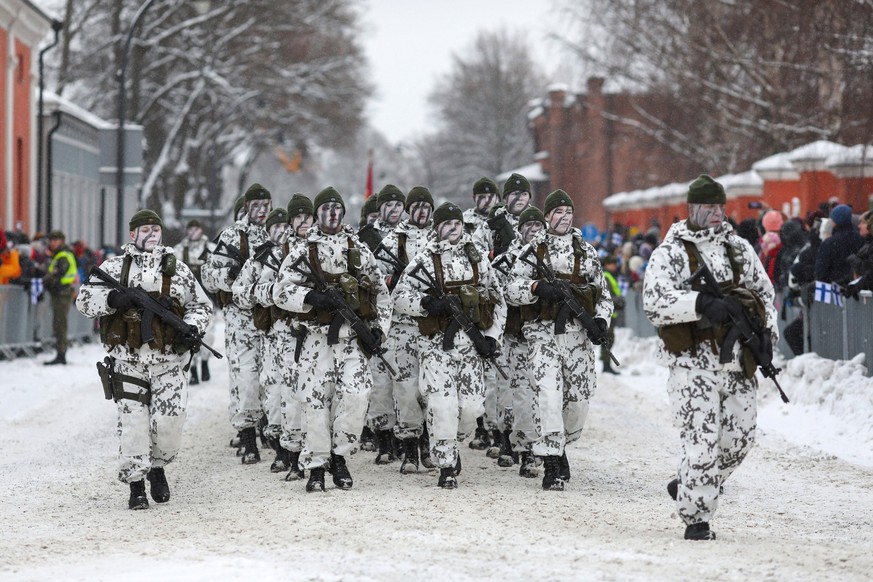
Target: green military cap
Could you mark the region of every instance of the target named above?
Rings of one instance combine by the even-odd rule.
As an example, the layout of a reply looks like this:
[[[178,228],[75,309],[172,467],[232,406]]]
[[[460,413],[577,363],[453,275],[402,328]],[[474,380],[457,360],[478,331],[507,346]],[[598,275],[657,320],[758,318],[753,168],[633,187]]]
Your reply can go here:
[[[317,194],[313,202],[314,209],[317,210],[322,204],[333,201],[339,203],[345,212],[345,207],[343,199],[340,193],[332,186],[328,186]]]
[[[433,218],[434,227],[436,227],[443,222],[454,219],[463,221],[463,211],[455,204],[451,202],[445,202],[434,211]]]
[[[312,201],[306,196],[296,192],[292,197],[287,206],[287,218],[289,222],[296,216],[300,214],[314,214],[314,209]]]
[[[406,197],[405,208],[408,211],[410,207],[413,203],[422,201],[427,202],[432,206],[434,205],[433,197],[429,189],[423,186],[416,186],[411,189]]]
[[[62,231],[58,230],[51,230],[53,231],[49,232],[47,236],[48,240],[65,240],[65,235]]]
[[[271,199],[271,193],[264,187],[258,183],[252,183],[246,191],[244,196],[246,202],[254,200],[258,200]]]
[[[518,226],[519,230],[523,224],[532,221],[538,221],[545,225],[546,223],[543,212],[534,206],[529,206],[520,213]]]
[[[402,191],[396,186],[392,184],[386,184],[380,191],[378,195],[378,203],[380,206],[385,203],[391,201],[400,201],[401,203],[405,203],[405,197]]]
[[[518,191],[531,193],[531,189],[529,181],[523,176],[513,172],[504,184],[503,191],[503,197],[512,192]]]
[[[236,219],[236,217],[239,213],[245,203],[245,196],[241,196],[237,198],[234,204],[233,218]]]
[[[559,189],[554,191],[547,196],[544,204],[543,215],[547,215],[554,209],[560,206],[564,206],[567,205],[574,209],[574,204],[570,196],[562,189]]]
[[[288,214],[284,208],[276,208],[271,211],[268,215],[265,223],[265,227],[268,231],[273,225],[281,223],[286,223]]]
[[[473,188],[473,195],[482,194],[487,194],[498,193],[498,187],[496,183],[491,179],[486,177],[482,177],[474,183]]]
[[[690,184],[687,196],[687,203],[694,204],[726,204],[726,194],[722,185],[714,180],[710,175],[702,174]]]
[[[133,214],[129,222],[129,230],[132,231],[144,225],[154,225],[163,226],[162,220],[158,214],[152,210],[148,209],[142,209]]]
[[[201,227],[202,229],[202,225],[199,220],[195,219],[192,219],[187,223],[186,228],[197,227]]]
[[[378,194],[373,194],[364,201],[361,210],[361,216],[362,220],[365,219],[368,214],[379,211],[379,206]]]

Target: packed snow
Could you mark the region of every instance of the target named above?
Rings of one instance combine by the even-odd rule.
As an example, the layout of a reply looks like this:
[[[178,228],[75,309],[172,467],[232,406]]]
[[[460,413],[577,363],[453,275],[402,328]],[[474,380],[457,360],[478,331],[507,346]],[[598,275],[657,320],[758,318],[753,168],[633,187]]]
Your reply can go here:
[[[0,426],[3,436],[0,483],[5,498],[0,507],[0,580],[342,580],[733,579],[862,580],[873,570],[873,379],[866,377],[863,357],[836,363],[811,354],[776,363],[784,369],[779,379],[792,401],[783,405],[771,381],[760,378],[758,444],[727,484],[713,524],[717,542],[688,542],[664,486],[675,469],[678,434],[671,424],[665,388],[667,371],[655,362],[655,339],[639,339],[619,328],[615,353],[622,363],[620,376],[600,375],[583,439],[567,448],[573,476],[565,492],[542,492],[539,479],[521,479],[516,468],[501,469],[481,452],[462,447],[463,468],[456,491],[439,490],[435,471],[401,476],[398,465],[375,466],[373,453],[359,453],[350,460],[354,489],[307,495],[302,481],[287,483],[268,469],[273,452],[262,450],[262,463],[243,467],[227,443],[233,433],[227,419],[227,364],[212,360],[213,380],[190,388],[189,413],[180,457],[166,469],[173,498],[139,513],[127,510],[128,487],[116,481],[115,405],[103,399],[94,364],[105,354],[95,343],[69,349],[69,366],[43,367],[41,358],[0,362]]]

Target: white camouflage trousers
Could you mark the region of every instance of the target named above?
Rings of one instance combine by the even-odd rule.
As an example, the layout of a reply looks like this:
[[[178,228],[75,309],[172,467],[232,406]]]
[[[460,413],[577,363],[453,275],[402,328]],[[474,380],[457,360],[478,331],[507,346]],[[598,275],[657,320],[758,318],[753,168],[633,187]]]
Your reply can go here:
[[[420,359],[419,354],[420,342],[428,341],[420,336],[417,324],[410,324],[402,322],[394,322],[389,333],[390,337],[388,348],[387,357],[396,363],[397,376],[393,382],[393,397],[397,417],[394,432],[398,439],[418,438],[422,433],[424,420],[423,387],[420,382]]]
[[[717,508],[720,489],[724,482],[741,463],[753,445],[756,426],[756,400],[757,382],[755,378],[746,379],[741,372],[729,372],[671,367],[668,383],[668,392],[674,424],[680,430],[681,450],[678,471],[679,484],[676,504],[679,516],[686,525],[710,521]]]
[[[477,417],[483,414],[484,392],[483,363],[471,343],[467,342],[448,351],[441,349],[442,334],[437,333],[434,340],[421,338],[421,368],[422,388],[425,392],[427,403],[427,419],[432,459],[439,468],[453,467],[457,459],[459,443],[475,430]]]
[[[504,369],[511,378],[511,427],[510,440],[513,451],[520,452],[531,451],[533,444],[539,437],[538,414],[535,391],[530,382],[529,357],[530,349],[527,342],[512,336],[504,336],[504,349],[506,356]]]
[[[331,452],[341,456],[349,456],[358,451],[361,432],[364,424],[369,394],[372,389],[372,378],[367,359],[358,347],[356,338],[341,337],[336,345],[327,345],[327,334],[311,330],[306,337],[301,355],[299,380],[301,387],[298,396],[303,399],[302,411],[303,445],[300,463],[304,469],[325,467],[329,464]]]
[[[116,360],[114,372],[150,382],[152,400],[148,406],[137,401],[125,399],[117,401],[118,416],[117,433],[119,437],[118,474],[119,480],[126,483],[142,480],[151,468],[163,467],[173,461],[179,451],[183,426],[185,422],[188,396],[188,373],[183,369],[187,359],[187,355],[170,363],[148,365]],[[138,385],[124,382],[123,391],[141,394],[145,393],[145,389]]]
[[[498,430],[502,432],[511,428],[513,423],[513,397],[512,393],[509,354],[505,341],[496,363],[510,379],[505,381],[495,366],[489,363],[484,365],[483,374],[485,386],[485,395],[483,420],[486,430]]]
[[[369,405],[366,417],[366,423],[373,431],[394,429],[396,421],[393,393],[393,380],[380,358],[374,356],[370,361],[370,369],[372,374],[373,388],[369,398]],[[390,346],[393,341],[389,339],[388,351],[384,355],[395,368]]]
[[[288,348],[282,341],[282,337],[273,327],[263,335],[263,356],[260,377],[260,381],[263,388],[263,395],[261,406],[267,418],[267,425],[264,429],[264,436],[273,439],[280,438],[282,421],[281,398],[284,358]]]
[[[540,325],[524,331],[530,346],[529,366],[531,382],[535,389],[540,437],[533,445],[533,453],[538,456],[561,456],[565,446],[580,437],[588,412],[590,398],[593,394],[596,384],[594,350],[585,333],[575,329],[568,329],[565,334],[555,335],[551,325],[546,326]]]
[[[277,330],[285,350],[280,353],[281,359],[281,388],[280,392],[281,426],[280,445],[285,449],[292,452],[300,452],[302,448],[302,396],[298,396],[301,392],[299,384],[300,365],[293,360],[298,339],[291,335],[291,331],[287,329]]]
[[[263,354],[263,333],[255,328],[251,314],[230,305],[225,308],[226,336],[225,348],[230,372],[230,413],[232,426],[237,431],[252,427],[257,427],[262,415],[261,401],[262,391],[260,376]]]

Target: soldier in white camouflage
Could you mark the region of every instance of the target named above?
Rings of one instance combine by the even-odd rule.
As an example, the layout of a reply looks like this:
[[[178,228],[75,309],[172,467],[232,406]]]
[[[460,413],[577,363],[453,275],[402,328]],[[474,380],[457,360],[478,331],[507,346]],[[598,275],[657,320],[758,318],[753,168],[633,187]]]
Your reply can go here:
[[[241,211],[245,214],[231,226],[221,232],[215,249],[201,269],[204,287],[216,297],[217,304],[224,310],[226,327],[225,332],[225,344],[230,372],[230,399],[229,412],[233,428],[239,432],[241,451],[241,463],[252,464],[261,461],[257,445],[257,428],[263,414],[261,405],[262,391],[260,380],[263,352],[263,334],[255,327],[252,310],[241,307],[234,301],[232,287],[246,260],[251,257],[255,249],[267,242],[268,238],[264,225],[271,208],[271,193],[260,184],[254,183],[246,191]]]
[[[104,262],[100,268],[126,287],[140,287],[165,304],[190,327],[182,333],[156,317],[152,321],[153,341],[144,343],[141,329],[143,313],[123,291],[96,284],[90,279],[81,287],[76,302],[78,310],[88,318],[101,318],[101,339],[113,364],[114,379],[110,389],[118,410],[118,479],[130,486],[129,509],[148,509],[144,479],[149,479],[151,498],[158,503],[167,502],[171,496],[164,468],[175,459],[180,447],[183,424],[186,417],[188,390],[188,365],[212,314],[212,304],[188,267],[176,259],[171,247],[162,246],[162,219],[152,210],[140,210],[131,217],[129,224],[131,242],[123,246],[123,253]]]
[[[753,249],[724,219],[726,198],[724,187],[707,175],[702,175],[690,184],[687,197],[689,218],[672,225],[661,244],[652,253],[644,279],[643,301],[646,316],[658,329],[662,343],[658,357],[669,367],[668,392],[674,423],[680,432],[681,450],[677,474],[667,488],[686,527],[684,538],[692,540],[715,540],[710,522],[718,506],[720,491],[725,481],[741,463],[753,445],[756,426],[756,367],[750,349],[771,355],[778,338],[773,285]],[[747,344],[729,342],[735,324],[730,312],[744,314],[763,323]],[[692,278],[705,265],[722,291],[717,293]]]
[[[429,241],[424,251],[416,255],[405,270],[394,291],[395,309],[398,313],[417,318],[420,332],[418,342],[421,388],[425,394],[427,405],[427,424],[433,460],[440,469],[438,486],[451,489],[456,487],[461,465],[458,444],[476,428],[476,418],[482,414],[484,396],[483,357],[492,361],[498,352],[507,310],[498,282],[487,257],[481,253],[465,231],[461,208],[451,203],[445,203],[434,211],[434,229],[437,236]],[[475,324],[470,331],[460,328],[451,303]]]
[[[393,231],[401,221],[404,213],[405,201],[405,197],[402,191],[396,186],[392,184],[387,184],[378,193],[377,198],[379,209],[379,217],[374,224],[377,229],[384,235],[386,235]]]
[[[380,353],[382,340],[387,335],[391,313],[391,298],[381,273],[370,250],[358,240],[353,229],[342,222],[345,214],[344,200],[336,189],[329,187],[319,192],[314,201],[316,225],[309,230],[304,245],[284,260],[273,293],[274,301],[280,308],[297,313],[307,330],[300,356],[297,397],[303,402],[303,450],[300,456],[302,467],[311,473],[305,489],[309,492],[324,491],[325,469],[330,471],[335,485],[341,489],[351,489],[353,482],[345,458],[357,452],[372,384],[372,379],[367,354]],[[356,332],[341,313],[342,308],[353,311],[350,319],[363,321],[360,327],[370,339]]]
[[[281,388],[284,368],[283,357],[287,346],[273,326],[272,295],[264,293],[256,294],[256,289],[262,284],[268,287],[275,281],[281,260],[272,251],[280,249],[287,229],[287,212],[285,208],[275,208],[269,213],[265,223],[265,228],[268,234],[268,241],[254,250],[243,266],[232,286],[234,304],[251,312],[255,328],[260,332],[263,349],[259,378],[262,389],[261,407],[266,417],[266,424],[261,431],[263,436],[276,455],[270,467],[271,472],[284,472],[288,470],[289,460],[287,452],[278,445],[281,432]]]
[[[517,235],[518,218],[523,210],[530,205],[532,194],[530,183],[525,177],[513,172],[504,184],[502,198],[499,204],[495,204],[488,213],[488,218],[479,225],[473,235],[475,240],[490,253],[492,258],[506,251]]]
[[[613,308],[596,250],[572,229],[574,205],[569,195],[562,190],[556,190],[546,198],[543,210],[548,229],[539,233],[521,251],[513,266],[511,279],[506,289],[507,302],[522,307],[523,332],[530,345],[529,358],[532,382],[536,391],[539,416],[537,424],[541,436],[533,445],[533,453],[542,458],[545,469],[542,484],[544,490],[562,491],[571,474],[565,446],[580,437],[596,385],[594,346],[605,341]],[[559,280],[572,291],[572,295],[593,321],[594,330],[586,331],[578,317],[569,314],[559,284],[548,283],[539,264],[549,266]]]
[[[376,399],[376,387],[370,401],[369,419],[377,429],[392,429],[402,447],[401,473],[413,473],[419,471],[419,462],[429,469],[434,466],[431,460],[429,443],[424,425],[424,401],[419,382],[418,324],[412,316],[393,310],[389,335],[386,341],[387,359],[396,363],[397,376],[393,379],[387,399]],[[393,291],[403,271],[412,258],[422,251],[433,236],[431,220],[433,212],[433,199],[429,190],[422,186],[415,186],[408,192],[405,203],[408,220],[401,222],[394,231],[385,237],[375,253],[376,259],[385,275],[388,288]],[[383,436],[379,441],[381,445],[388,436]]]

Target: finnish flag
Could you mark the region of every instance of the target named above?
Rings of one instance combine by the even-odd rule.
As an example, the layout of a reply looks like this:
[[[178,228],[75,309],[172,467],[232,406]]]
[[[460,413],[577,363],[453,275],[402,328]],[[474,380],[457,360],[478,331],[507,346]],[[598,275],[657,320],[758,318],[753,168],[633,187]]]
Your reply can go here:
[[[821,281],[815,281],[815,301],[829,304],[833,304],[842,307],[843,305],[843,300],[838,285]]]

